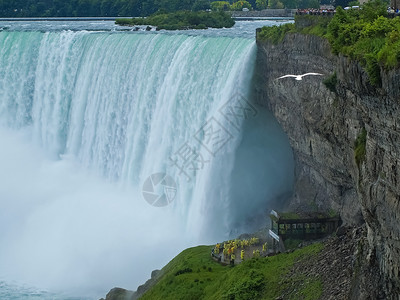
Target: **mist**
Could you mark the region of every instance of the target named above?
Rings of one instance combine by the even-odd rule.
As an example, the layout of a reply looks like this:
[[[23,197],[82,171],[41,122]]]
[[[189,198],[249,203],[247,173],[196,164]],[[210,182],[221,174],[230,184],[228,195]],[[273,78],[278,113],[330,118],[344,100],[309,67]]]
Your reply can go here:
[[[183,236],[184,232],[177,222],[176,216],[170,207],[155,208],[146,203],[136,188],[123,188],[119,185],[108,182],[92,173],[82,169],[73,160],[66,158],[56,161],[47,159],[39,147],[30,142],[29,131],[12,131],[2,128],[0,132],[1,145],[0,150],[0,277],[51,290],[96,297],[104,296],[109,289],[116,285],[134,289],[149,278],[151,270],[161,267],[190,243],[190,238]]]
[[[278,123],[271,113],[266,108],[258,107],[257,118],[253,118],[243,124],[243,135],[240,143],[237,148],[233,168],[231,179],[231,187],[229,196],[231,208],[234,208],[230,214],[231,219],[229,227],[235,229],[236,234],[255,231],[266,225],[269,219],[268,214],[271,209],[279,209],[283,207],[293,191],[294,173],[294,164],[292,151],[287,137]]]

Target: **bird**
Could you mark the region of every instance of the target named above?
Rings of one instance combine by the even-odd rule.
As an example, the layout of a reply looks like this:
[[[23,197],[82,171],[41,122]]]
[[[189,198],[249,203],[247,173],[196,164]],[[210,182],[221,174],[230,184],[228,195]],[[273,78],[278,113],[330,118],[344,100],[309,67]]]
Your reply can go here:
[[[276,79],[279,79],[291,77],[295,78],[295,80],[302,80],[302,77],[310,75],[318,75],[322,76],[324,74],[316,73],[304,73],[306,74],[299,75],[295,75],[289,74],[282,76]]]

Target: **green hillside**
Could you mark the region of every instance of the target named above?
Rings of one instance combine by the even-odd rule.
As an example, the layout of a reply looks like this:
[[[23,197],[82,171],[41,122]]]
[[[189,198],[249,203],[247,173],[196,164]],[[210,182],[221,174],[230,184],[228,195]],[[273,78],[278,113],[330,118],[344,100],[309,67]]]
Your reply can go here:
[[[262,258],[253,258],[233,267],[220,265],[210,257],[212,246],[200,246],[184,250],[162,269],[163,274],[155,285],[140,298],[152,300],[163,299],[185,299],[189,300],[198,299],[205,299],[209,300],[216,299],[274,299],[280,295],[285,288],[298,278],[287,279],[282,283],[283,277],[290,269],[294,262],[315,255],[324,248],[322,244],[317,243],[290,253]],[[322,285],[316,277],[315,279],[306,281],[297,292],[296,296],[300,295],[305,299],[318,299],[322,291]]]

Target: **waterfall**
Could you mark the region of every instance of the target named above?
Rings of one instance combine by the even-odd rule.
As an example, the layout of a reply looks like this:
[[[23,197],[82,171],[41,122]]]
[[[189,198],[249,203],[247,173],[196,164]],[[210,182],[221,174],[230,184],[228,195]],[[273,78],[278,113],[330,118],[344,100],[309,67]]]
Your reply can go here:
[[[292,183],[292,159],[287,140],[269,113],[251,101],[251,84],[256,52],[255,41],[246,38],[212,37],[182,35],[60,31],[56,32],[0,32],[0,136],[4,145],[0,151],[0,179],[3,183],[0,189],[0,275],[52,288],[103,292],[115,284],[133,288],[149,276],[151,269],[160,267],[185,247],[199,243],[212,242],[246,230],[249,220],[272,200],[289,191]]]

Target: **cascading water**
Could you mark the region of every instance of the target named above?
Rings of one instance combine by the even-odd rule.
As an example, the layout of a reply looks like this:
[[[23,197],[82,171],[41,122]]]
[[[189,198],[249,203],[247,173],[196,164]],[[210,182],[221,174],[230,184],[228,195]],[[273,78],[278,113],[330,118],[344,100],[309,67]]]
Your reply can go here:
[[[58,32],[0,32],[0,136],[2,143],[0,156],[0,278],[13,279],[39,286],[82,293],[102,293],[115,285],[134,288],[148,277],[151,270],[160,267],[185,247],[226,238],[249,228],[246,224],[273,199],[290,190],[292,181],[292,159],[287,140],[269,114],[253,104],[249,96],[255,57],[255,44],[253,40],[241,38],[156,34],[122,34],[62,31]],[[163,192],[169,195],[170,205],[155,208],[145,201],[144,184],[152,174],[167,174],[175,185],[167,192],[164,187],[153,191],[152,196]]]

